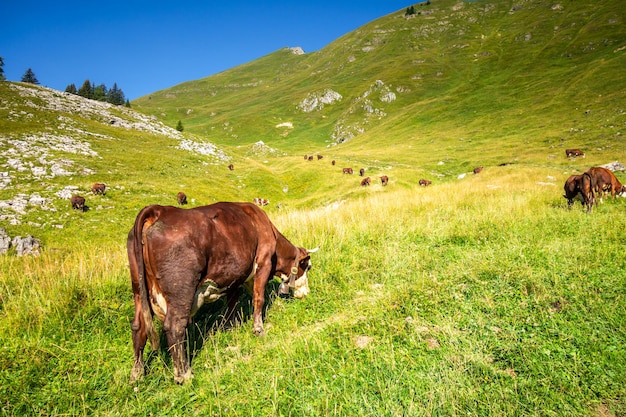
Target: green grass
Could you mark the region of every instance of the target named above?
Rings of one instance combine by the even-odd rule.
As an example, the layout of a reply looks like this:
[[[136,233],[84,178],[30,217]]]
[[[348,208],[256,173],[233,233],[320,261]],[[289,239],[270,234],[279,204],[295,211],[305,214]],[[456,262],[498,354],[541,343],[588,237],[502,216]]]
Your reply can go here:
[[[110,118],[47,106],[45,91],[33,86],[38,97],[21,97],[8,82],[0,83],[0,172],[10,172],[13,182],[0,189],[0,202],[35,193],[51,201],[45,210],[31,206],[14,222],[11,208],[0,208],[1,226],[11,236],[32,234],[43,242],[39,257],[0,256],[0,415],[208,415],[599,416],[626,416],[626,309],[624,199],[606,200],[588,216],[578,203],[568,211],[562,188],[567,177],[595,165],[626,160],[624,98],[626,33],[621,3],[609,0],[555,4],[536,2],[463,2],[443,0],[416,7],[423,14],[407,21],[401,11],[371,22],[316,52],[298,57],[283,50],[217,75],[170,88],[135,101],[132,106],[173,126],[182,119],[185,139],[214,142],[227,154],[228,161],[183,151],[174,137],[110,124]],[[319,245],[310,275],[311,296],[291,303],[276,297],[276,283],[269,288],[265,338],[254,338],[250,320],[228,332],[216,326],[224,304],[209,305],[189,329],[194,381],[181,387],[174,384],[171,360],[167,350],[146,354],[149,373],[137,384],[128,383],[132,360],[131,321],[133,308],[124,239],[138,211],[148,203],[174,204],[177,191],[185,191],[192,205],[266,197],[269,217],[293,243],[310,248]],[[10,166],[11,139],[32,141],[46,133],[88,142],[97,157],[49,149],[48,160],[69,159],[72,176],[35,178]],[[371,119],[357,103],[377,79],[397,93],[396,102],[371,101],[385,116]],[[309,93],[329,88],[339,92],[345,99],[313,113],[300,113],[295,106]],[[70,184],[87,197],[88,212],[78,213],[55,194]],[[331,145],[330,137],[338,123],[364,126],[363,133],[340,145]],[[342,167],[363,168],[374,181],[371,187],[359,187],[360,177],[341,174]],[[107,182],[107,196],[92,196],[88,190],[94,182]],[[564,149],[583,148],[586,158],[566,159]],[[252,146],[261,140],[277,153],[257,154]],[[112,108],[109,115],[132,122],[134,117]],[[241,298],[242,315],[250,315],[249,297]],[[304,161],[304,155],[324,154],[323,160]],[[387,188],[379,184],[379,174],[391,178]],[[420,177],[434,182],[427,188],[417,186]],[[40,166],[38,156],[30,156],[24,162]],[[475,166],[486,167],[480,175],[470,174]],[[294,129],[275,128],[288,120]]]

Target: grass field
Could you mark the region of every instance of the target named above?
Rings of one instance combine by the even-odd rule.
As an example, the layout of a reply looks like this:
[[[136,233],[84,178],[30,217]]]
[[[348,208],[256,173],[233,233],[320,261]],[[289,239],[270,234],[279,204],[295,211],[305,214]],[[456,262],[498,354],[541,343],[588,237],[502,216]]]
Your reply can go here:
[[[43,88],[8,82],[0,82],[0,226],[10,237],[32,235],[43,243],[39,256],[17,256],[14,249],[0,256],[0,415],[93,416],[199,415],[232,416],[626,416],[626,287],[624,198],[607,199],[587,215],[579,203],[568,211],[562,188],[568,176],[605,163],[626,161],[626,76],[626,28],[622,2],[612,0],[551,3],[538,2],[434,0],[417,6],[421,14],[407,20],[402,10],[372,22],[313,53],[295,56],[285,49],[228,71],[140,98],[128,109],[105,107]],[[252,335],[250,296],[240,299],[241,325],[226,331],[219,326],[223,302],[207,306],[189,328],[189,351],[195,378],[187,385],[175,385],[170,355],[165,349],[147,354],[148,373],[141,382],[128,382],[133,358],[130,324],[133,310],[125,238],[139,210],[147,204],[174,204],[177,191],[186,191],[190,207],[221,201],[250,201],[255,197],[269,198],[268,215],[288,239],[298,246],[322,248],[313,257],[309,298],[289,301],[276,297],[277,281],[269,286],[264,339]],[[341,93],[342,99],[309,113],[297,109],[303,99],[326,89]],[[72,210],[62,192],[68,188],[87,197],[88,212]],[[342,167],[363,168],[374,184],[361,188],[359,175],[342,175]],[[221,154],[205,154],[180,147],[183,140],[198,146],[215,145]],[[106,196],[92,196],[88,190],[95,181],[107,183]],[[585,158],[565,158],[565,148],[583,148]],[[323,160],[305,161],[303,155],[324,155]],[[417,186],[420,178],[433,180],[430,187]],[[389,186],[380,185],[379,175],[389,175]],[[163,126],[175,127],[182,120],[183,134]],[[615,173],[626,184],[624,172]]]
[[[277,226],[294,242],[307,246],[320,245],[311,274],[312,295],[302,301],[277,300],[274,286],[266,318],[268,336],[255,339],[249,321],[229,332],[214,327],[222,306],[211,305],[190,330],[194,382],[183,387],[173,384],[170,358],[166,350],[149,355],[149,375],[137,384],[127,383],[133,355],[129,324],[133,311],[123,244],[69,248],[63,253],[46,253],[37,258],[2,257],[2,308],[2,409],[5,415],[552,415],[624,415],[625,407],[626,308],[623,247],[626,231],[615,222],[625,207],[622,200],[604,202],[590,217],[578,206],[569,211],[554,186],[536,185],[549,172],[521,171],[503,168],[464,179],[463,186],[445,185],[407,191],[388,188],[366,198],[345,203],[337,208],[289,212],[272,216]],[[251,308],[242,300],[243,313]]]

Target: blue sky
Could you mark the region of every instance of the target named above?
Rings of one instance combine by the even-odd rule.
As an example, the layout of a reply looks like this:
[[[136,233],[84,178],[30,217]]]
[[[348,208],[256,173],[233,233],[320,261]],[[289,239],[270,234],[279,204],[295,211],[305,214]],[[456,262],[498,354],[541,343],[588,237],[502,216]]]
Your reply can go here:
[[[115,82],[129,100],[191,80],[202,78],[254,60],[284,47],[300,46],[307,52],[317,51],[343,35],[371,21],[414,4],[410,0],[300,1],[247,1],[241,2],[184,0],[174,1],[146,0],[82,1],[29,1],[1,0],[0,5],[0,55],[4,61],[4,70],[7,80],[18,82],[29,67],[42,85],[60,90],[73,83],[79,88],[87,78],[96,85],[104,84],[110,89]]]

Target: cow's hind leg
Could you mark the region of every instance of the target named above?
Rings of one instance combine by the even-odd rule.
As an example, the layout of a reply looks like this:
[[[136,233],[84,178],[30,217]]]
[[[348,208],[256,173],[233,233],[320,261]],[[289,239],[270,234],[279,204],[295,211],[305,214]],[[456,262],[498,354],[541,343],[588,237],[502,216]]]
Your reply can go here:
[[[170,353],[172,357],[174,369],[174,378],[175,382],[181,384],[188,380],[192,379],[193,377],[187,356],[185,345],[185,341],[186,331],[189,320],[189,314],[182,314],[174,308],[170,308],[165,318],[163,328],[167,338]]]
[[[130,381],[133,382],[141,378],[145,375],[145,367],[143,359],[143,353],[147,340],[146,326],[143,320],[140,303],[137,294],[135,297],[135,315],[131,324],[133,345],[134,349],[134,362],[130,377]]]

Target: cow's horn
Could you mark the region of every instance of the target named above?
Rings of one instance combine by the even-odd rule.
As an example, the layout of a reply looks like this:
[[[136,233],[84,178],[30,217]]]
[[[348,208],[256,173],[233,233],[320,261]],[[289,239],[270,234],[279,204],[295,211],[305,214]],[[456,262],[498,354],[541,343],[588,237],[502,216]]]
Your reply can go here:
[[[314,253],[316,252],[321,248],[318,246],[312,249],[307,249],[307,252],[310,253]]]

